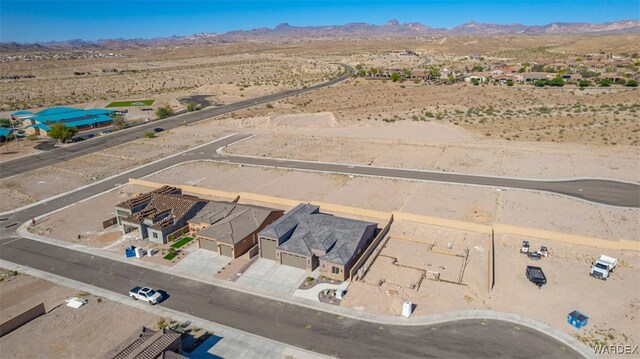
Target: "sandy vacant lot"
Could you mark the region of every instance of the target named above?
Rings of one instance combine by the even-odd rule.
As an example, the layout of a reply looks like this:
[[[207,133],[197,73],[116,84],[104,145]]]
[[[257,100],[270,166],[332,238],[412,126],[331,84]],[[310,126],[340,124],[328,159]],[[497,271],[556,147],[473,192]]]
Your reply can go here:
[[[396,124],[377,123],[373,124],[339,124],[333,115],[328,113],[320,113],[270,117],[229,121],[229,125],[235,125],[262,132],[253,138],[226,148],[226,153],[237,154],[389,167],[421,169],[473,174],[548,179],[579,177],[598,177],[632,181],[639,181],[640,165],[637,160],[640,155],[638,148],[629,146],[614,147],[604,147],[531,143],[513,143],[474,136],[471,132],[449,124],[437,122],[404,122]]]
[[[196,162],[172,168],[152,176],[148,179],[162,183],[196,185],[201,187],[233,192],[243,191],[295,199],[305,202],[311,200],[340,204],[381,211],[399,211],[480,223],[502,223],[596,237],[611,240],[624,239],[637,240],[640,229],[640,223],[636,220],[640,215],[640,210],[634,209],[602,206],[552,194],[515,190],[497,191],[491,188],[435,183],[428,183],[350,176],[334,174],[323,174],[231,165],[209,162]]]
[[[640,333],[637,320],[637,309],[640,304],[640,255],[636,252],[610,251],[606,254],[619,258],[620,268],[608,281],[600,281],[588,276],[589,264],[602,253],[596,248],[511,236],[497,236],[495,242],[495,285],[489,294],[488,287],[488,236],[405,222],[393,224],[390,241],[386,243],[380,254],[363,280],[350,285],[348,294],[340,305],[383,314],[400,315],[403,301],[409,300],[416,305],[414,315],[434,314],[446,311],[485,308],[522,315],[551,325],[574,336],[588,344],[597,341],[609,344],[633,344],[640,340]],[[412,287],[414,280],[421,278],[416,269],[425,263],[435,263],[434,254],[428,252],[426,243],[437,242],[435,247],[443,251],[456,253],[465,248],[469,249],[469,262],[465,271],[462,285],[423,279],[418,289]],[[522,240],[530,240],[533,249],[545,244],[549,249],[550,256],[535,262],[518,253]],[[540,289],[526,279],[525,269],[528,264],[542,267],[549,282]],[[577,308],[591,317],[589,326],[578,331],[566,323],[566,315]],[[414,245],[405,245],[407,241],[392,238],[398,234],[409,235]],[[602,298],[605,293],[616,293],[602,306]],[[447,267],[445,256],[441,256],[438,268]],[[395,265],[388,260],[390,256],[397,258]],[[447,243],[452,243],[452,249],[448,249]],[[406,267],[397,264],[402,262]]]
[[[78,309],[67,307],[64,300],[69,297],[77,296],[79,291],[21,274],[7,279],[0,283],[0,290],[2,297],[0,308],[2,315],[14,315],[44,301],[47,313],[0,338],[0,358],[33,358],[37,357],[60,358],[101,357],[144,325],[155,328],[158,318],[145,312],[91,295],[83,296],[90,302]]]

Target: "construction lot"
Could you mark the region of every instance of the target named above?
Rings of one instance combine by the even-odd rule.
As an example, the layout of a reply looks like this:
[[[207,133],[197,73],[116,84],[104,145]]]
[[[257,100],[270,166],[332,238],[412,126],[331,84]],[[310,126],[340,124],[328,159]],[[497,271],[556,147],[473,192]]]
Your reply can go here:
[[[4,278],[0,285],[2,296],[0,303],[0,312],[3,321],[18,314],[39,303],[44,303],[46,314],[40,316],[0,338],[0,358],[32,358],[45,356],[49,358],[67,358],[102,357],[144,325],[155,328],[159,318],[146,312],[102,298],[22,274]],[[77,309],[66,306],[65,299],[76,296],[87,299],[88,303]],[[3,274],[8,272],[3,270]]]

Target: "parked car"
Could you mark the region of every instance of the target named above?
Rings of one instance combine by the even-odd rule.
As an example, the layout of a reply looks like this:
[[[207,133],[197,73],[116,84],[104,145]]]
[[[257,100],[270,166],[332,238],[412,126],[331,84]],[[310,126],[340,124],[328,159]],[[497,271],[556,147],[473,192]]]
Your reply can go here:
[[[526,275],[527,279],[536,285],[540,288],[547,282],[546,276],[540,267],[532,266],[527,266],[526,269]]]
[[[87,134],[87,138],[89,139],[94,137],[96,136],[92,133],[88,133],[90,134]]]
[[[521,249],[521,253],[528,253],[530,248],[529,242],[525,240],[526,241],[523,241]]]
[[[110,133],[114,131],[111,130],[106,130],[102,131],[98,134],[102,136],[103,135],[109,134]]]
[[[534,260],[540,260],[542,256],[542,254],[538,252],[531,252],[527,253],[528,258]]]
[[[129,291],[129,296],[135,300],[142,300],[147,302],[152,305],[158,304],[162,299],[162,295],[158,292],[150,288],[146,287],[135,287]]]
[[[154,128],[153,131],[154,133],[158,133],[164,131],[164,129],[162,128],[157,127],[159,128]]]
[[[617,265],[617,259],[615,258],[604,255],[601,255],[596,262],[593,263],[590,271],[590,275],[594,277],[599,279],[606,280],[614,270]]]
[[[86,139],[82,136],[77,136],[73,138],[74,140],[74,142],[79,142],[84,140]]]

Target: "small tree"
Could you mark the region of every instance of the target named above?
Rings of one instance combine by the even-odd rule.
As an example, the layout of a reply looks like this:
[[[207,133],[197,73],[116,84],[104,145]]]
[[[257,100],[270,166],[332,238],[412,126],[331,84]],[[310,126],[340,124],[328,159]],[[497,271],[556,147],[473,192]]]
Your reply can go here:
[[[172,108],[168,105],[165,106],[161,107],[159,107],[156,111],[156,116],[160,119],[162,119],[170,117],[174,115],[175,114]]]
[[[114,117],[112,123],[113,127],[117,128],[118,129],[123,129],[127,127],[127,124],[123,117],[124,116],[117,115],[119,116]]]
[[[614,82],[610,79],[606,78],[605,79],[601,79],[599,82],[599,85],[603,87],[608,87]]]
[[[561,77],[556,77],[550,80],[547,80],[546,84],[550,86],[555,86],[560,87],[564,86],[565,82],[564,81]]]
[[[72,138],[78,132],[77,128],[73,127],[68,127],[61,123],[56,123],[51,126],[51,130],[48,132],[48,136],[52,138],[56,139],[60,142],[63,142]]]
[[[187,110],[188,112],[192,112],[198,109],[198,104],[194,102],[190,102],[187,106]]]
[[[508,87],[509,86],[513,86],[514,84],[513,80],[512,79],[508,79],[506,83]]]
[[[474,78],[470,81],[474,84],[472,85],[478,86],[480,82],[479,80],[480,79]]]
[[[626,82],[625,86],[632,87],[637,87],[638,85],[638,81],[633,79],[631,79]]]
[[[395,72],[393,74],[392,72],[390,79],[394,82],[398,81],[400,78],[400,74],[399,74]]]

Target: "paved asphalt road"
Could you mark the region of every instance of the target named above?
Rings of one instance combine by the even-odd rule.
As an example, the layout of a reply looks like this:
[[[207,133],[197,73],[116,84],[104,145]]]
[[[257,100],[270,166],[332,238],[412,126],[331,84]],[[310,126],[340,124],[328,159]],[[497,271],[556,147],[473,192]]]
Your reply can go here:
[[[345,73],[339,77],[327,82],[301,89],[289,90],[242,101],[230,104],[187,113],[121,130],[104,136],[100,136],[68,146],[36,155],[28,156],[5,162],[0,164],[0,179],[5,178],[88,154],[100,151],[118,145],[142,138],[145,132],[161,126],[165,130],[197,122],[221,115],[261,104],[312,91],[341,82],[350,77],[356,71],[351,67],[344,64],[339,64],[345,68]]]
[[[303,170],[322,171],[357,175],[378,176],[394,178],[430,181],[519,189],[545,191],[564,195],[602,204],[624,207],[640,208],[640,185],[626,182],[596,179],[584,179],[549,181],[518,179],[503,177],[495,177],[412,170],[363,166],[355,166],[340,164],[329,164],[314,162],[235,156],[225,156],[220,159],[226,162],[249,165],[266,166]]]
[[[171,296],[160,305],[244,331],[321,353],[343,357],[486,357],[581,357],[578,353],[562,347],[558,341],[542,333],[522,327],[515,329],[513,324],[500,321],[488,321],[485,325],[476,320],[457,321],[439,325],[411,327],[380,325],[358,320],[341,318],[302,307],[283,303],[169,275],[116,261],[18,237],[15,231],[20,223],[71,204],[127,182],[130,177],[138,178],[183,161],[202,158],[220,159],[214,150],[244,138],[249,135],[234,135],[186,153],[175,156],[48,201],[0,218],[0,259],[27,266],[120,293],[126,293],[133,286],[143,284],[165,290]]]
[[[196,281],[175,277],[164,273],[31,240],[20,239],[12,241],[3,241],[0,253],[2,259],[103,288],[118,293],[127,294],[130,288],[142,284],[165,291],[170,297],[159,305],[240,330],[316,352],[346,358],[422,358],[437,357],[442,358],[465,357],[485,358],[506,357],[556,357],[579,358],[580,355],[543,333],[507,322],[497,321],[464,320],[429,326],[406,326],[384,325],[357,320],[247,294]]]

